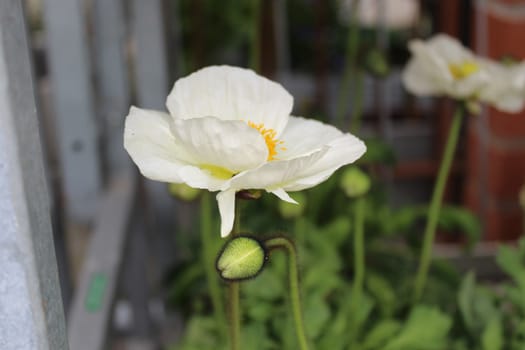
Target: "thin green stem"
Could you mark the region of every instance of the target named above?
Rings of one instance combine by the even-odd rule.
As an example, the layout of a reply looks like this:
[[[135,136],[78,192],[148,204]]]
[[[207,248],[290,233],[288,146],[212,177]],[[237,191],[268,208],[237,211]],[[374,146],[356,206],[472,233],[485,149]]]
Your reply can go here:
[[[229,282],[229,301],[230,327],[230,344],[232,350],[240,350],[240,339],[241,335],[240,318],[240,305],[239,301],[240,289],[239,282]]]
[[[229,300],[228,304],[229,308],[229,314],[230,320],[229,324],[230,328],[230,345],[232,350],[240,350],[241,336],[241,327],[240,304],[240,286],[239,282],[233,281],[229,283]],[[238,200],[236,200],[235,219],[232,233],[231,234],[232,236],[237,235],[240,231],[240,204]]]
[[[426,227],[424,232],[423,243],[417,275],[415,280],[413,302],[417,303],[420,299],[423,293],[425,286],[432,256],[432,250],[435,232],[439,216],[445,187],[452,163],[459,136],[464,110],[463,104],[457,106],[450,129],[442,160],[437,177],[431,201],[427,219]]]
[[[357,0],[353,2],[351,19],[349,24],[345,57],[345,63],[343,75],[338,98],[336,114],[336,125],[342,126],[347,109],[350,84],[352,75],[357,69],[357,55],[359,43],[359,26],[357,22],[357,11],[360,1],[361,0]],[[354,104],[356,101],[352,101]]]
[[[285,249],[289,256],[289,273],[290,295],[294,320],[299,346],[301,350],[308,350],[309,348],[304,325],[300,299],[300,295],[298,271],[297,255],[294,246],[291,241],[283,237],[275,237],[265,241],[265,245],[269,250],[277,248]]]
[[[364,84],[365,74],[363,70],[357,67],[356,66],[355,73],[355,83],[353,91],[352,103],[352,111],[350,131],[351,133],[356,134],[358,133],[361,126],[362,117],[363,113],[363,102]]]
[[[352,298],[350,306],[350,314],[352,315],[351,344],[354,344],[354,341],[358,333],[358,324],[357,319],[359,312],[359,307],[361,303],[365,274],[365,258],[364,235],[364,222],[366,205],[366,201],[364,197],[360,197],[356,199],[354,210],[354,257],[354,279],[352,289]]]
[[[214,315],[218,326],[223,331],[222,334],[225,334],[226,328],[226,316],[219,281],[215,269],[215,254],[213,240],[215,236],[213,231],[212,216],[212,212],[210,196],[208,192],[203,191],[201,199],[200,217],[201,225],[201,237],[203,253],[203,257],[208,287],[212,303]]]

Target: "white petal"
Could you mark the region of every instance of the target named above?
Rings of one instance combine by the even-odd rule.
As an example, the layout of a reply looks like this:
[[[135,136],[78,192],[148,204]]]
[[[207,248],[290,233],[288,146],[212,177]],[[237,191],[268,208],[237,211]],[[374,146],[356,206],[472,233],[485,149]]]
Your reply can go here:
[[[424,70],[424,62],[413,58],[409,62],[403,72],[402,77],[405,88],[411,93],[418,96],[430,96],[443,93],[443,83],[440,81],[435,79]]]
[[[280,188],[277,189],[269,192],[275,195],[282,200],[293,204],[298,204],[298,202],[296,201],[291,197],[289,195],[284,189]]]
[[[219,210],[221,218],[221,227],[220,231],[221,237],[225,237],[229,235],[233,228],[234,219],[235,215],[235,190],[228,190],[217,193],[216,199],[217,198]]]
[[[140,108],[131,107],[129,114],[126,118],[124,133],[124,146],[125,148],[144,176],[154,180],[161,181],[179,183],[183,181],[178,174],[180,168],[188,165],[177,158],[177,146],[171,133],[170,128],[170,123],[171,119],[168,114],[156,111],[138,109]]]
[[[518,64],[508,67],[493,61],[486,60],[486,66],[490,75],[490,83],[483,88],[480,93],[480,99],[485,102],[502,111],[510,113],[516,113],[523,109],[525,97],[525,63]]]
[[[329,142],[320,149],[312,152],[306,152],[306,155],[286,160],[277,160],[269,162],[259,168],[241,173],[232,178],[229,186],[236,189],[265,189],[271,192],[281,188],[287,191],[295,191],[315,186],[326,179],[336,170],[342,166],[353,162],[363,155],[367,148],[362,141],[350,134],[343,134],[343,135]],[[324,128],[320,128],[321,133]],[[300,121],[299,117],[296,121]]]
[[[282,146],[285,147],[285,151],[279,151],[276,158],[280,160],[286,160],[310,154],[321,149],[327,144],[343,135],[341,131],[331,125],[325,124],[315,120],[290,116],[289,121],[280,138],[283,142]]]
[[[282,188],[294,180],[303,169],[311,167],[324,153],[328,151],[328,147],[325,146],[324,148],[308,155],[288,160],[277,160],[269,162],[259,168],[241,173],[232,178],[229,184],[232,188],[239,190],[244,189],[265,189],[270,192],[279,188]]]
[[[131,107],[129,114],[126,118],[124,134],[124,146],[127,151],[144,176],[153,180],[174,183],[185,183],[194,188],[208,189],[214,191],[224,186],[225,180],[216,178],[210,175],[209,172],[194,166],[186,160],[185,152],[176,141],[171,131],[172,118],[168,114],[157,111],[140,109],[135,107]]]
[[[456,39],[452,37],[445,34],[439,34],[434,36],[429,40],[427,44],[429,48],[435,52],[439,56],[443,57],[446,62],[455,63],[459,63],[464,61],[473,59],[474,57],[473,52],[466,48]]]
[[[294,181],[289,183],[283,187],[286,191],[296,191],[312,187],[326,180],[338,169],[343,166],[354,162],[362,156],[366,151],[366,147],[364,143],[356,137],[350,134],[345,134],[344,136],[329,143],[327,151],[314,163],[311,166],[303,168],[300,172],[296,174]]]
[[[193,119],[175,119],[172,124],[172,132],[179,147],[184,150],[184,156],[187,162],[202,168],[208,168],[215,167],[226,174],[230,173],[230,177],[234,174],[246,170],[256,168],[266,161],[269,152],[264,139],[259,132],[241,121],[227,121],[211,117]]]
[[[197,118],[211,116],[226,120],[238,120],[251,121],[257,124],[263,123],[266,128],[274,129],[278,136],[284,128],[293,105],[293,97],[280,85],[256,74],[252,70],[226,66],[211,66],[200,70],[188,76],[177,81],[167,99],[167,107],[173,117],[182,119]]]

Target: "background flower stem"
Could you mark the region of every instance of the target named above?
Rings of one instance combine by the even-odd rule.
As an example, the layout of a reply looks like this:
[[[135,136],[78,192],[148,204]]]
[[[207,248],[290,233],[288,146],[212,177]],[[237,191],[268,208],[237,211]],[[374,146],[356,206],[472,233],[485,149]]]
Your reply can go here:
[[[241,328],[240,305],[240,286],[239,282],[231,281],[233,282],[229,282],[229,302],[228,300],[230,323],[229,321],[230,335],[230,344],[232,350],[240,350],[241,336]],[[235,219],[233,229],[231,236],[238,235],[241,229],[240,226],[240,201],[236,199],[235,212]]]
[[[345,56],[343,77],[340,86],[337,106],[335,123],[339,126],[343,125],[347,109],[350,84],[352,76],[357,70],[357,55],[359,44],[359,26],[357,22],[357,11],[360,0],[355,0],[352,5],[350,22],[348,28],[348,35]],[[353,104],[357,102],[352,99]]]
[[[417,275],[415,280],[413,300],[414,304],[419,301],[423,293],[425,286],[432,256],[432,248],[441,207],[445,187],[452,163],[459,136],[464,109],[463,104],[458,104],[453,118],[445,148],[443,157],[436,180],[428,214],[426,225],[423,238],[423,243]]]
[[[208,287],[212,303],[214,315],[216,322],[221,331],[221,334],[225,335],[227,322],[222,296],[219,280],[215,270],[215,261],[216,251],[214,241],[216,238],[216,232],[213,232],[213,226],[211,202],[210,194],[206,191],[202,191],[201,196],[200,218],[201,226],[201,237],[203,253],[203,257]]]
[[[357,318],[359,314],[359,310],[364,282],[365,272],[365,262],[364,231],[364,221],[366,209],[366,202],[365,197],[361,196],[356,199],[354,210],[354,276],[352,288],[352,300],[350,305],[352,318],[351,327],[351,348],[354,348],[354,343],[357,335],[359,335]]]
[[[294,320],[300,350],[308,350],[309,348],[304,325],[300,299],[300,294],[298,272],[298,266],[296,250],[292,242],[284,237],[275,237],[265,241],[265,245],[269,250],[276,249],[284,249],[288,253],[289,259],[289,273],[290,295]]]
[[[351,134],[357,134],[361,126],[361,123],[363,111],[363,99],[365,74],[363,70],[356,66],[354,70],[355,78],[355,82],[353,91],[352,102],[352,110],[350,130]]]

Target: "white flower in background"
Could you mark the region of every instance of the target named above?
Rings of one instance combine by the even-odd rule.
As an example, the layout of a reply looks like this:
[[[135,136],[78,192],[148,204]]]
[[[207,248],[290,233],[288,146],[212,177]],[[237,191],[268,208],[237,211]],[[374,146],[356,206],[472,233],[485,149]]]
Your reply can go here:
[[[419,96],[435,96],[444,95],[473,104],[480,102],[485,102],[498,109],[508,112],[516,112],[522,109],[525,96],[525,64],[519,64],[512,66],[507,66],[491,60],[477,56],[471,51],[461,45],[459,41],[449,36],[443,34],[439,34],[426,41],[416,39],[409,42],[409,48],[413,56],[407,65],[403,73],[403,82],[408,91]]]
[[[482,87],[486,85],[490,79],[488,72],[481,68],[481,62],[472,52],[464,47],[455,39],[446,35],[439,34],[425,42],[419,39],[413,40],[409,43],[409,48],[413,56],[409,62],[403,73],[403,81],[406,88],[412,93],[419,96],[446,95],[459,99],[466,99],[475,98]]]
[[[420,7],[419,0],[359,0],[357,11],[357,18],[360,25],[367,27],[376,27],[383,21],[386,28],[395,29],[404,29],[413,27],[420,18]],[[356,0],[340,0],[339,13],[339,17],[342,23],[349,24],[352,17],[352,9]]]
[[[124,135],[124,146],[144,176],[154,180],[172,183],[184,183],[192,187],[219,192],[217,197],[221,218],[221,236],[227,236],[232,229],[235,209],[235,193],[240,190],[263,189],[288,202],[296,202],[286,193],[312,187],[327,179],[335,170],[358,159],[366,150],[364,143],[351,134],[345,134],[333,127],[317,121],[290,116],[294,99],[282,86],[258,75],[250,70],[226,66],[214,66],[202,69],[176,82],[167,100],[167,106],[170,114],[132,107],[126,119]]]

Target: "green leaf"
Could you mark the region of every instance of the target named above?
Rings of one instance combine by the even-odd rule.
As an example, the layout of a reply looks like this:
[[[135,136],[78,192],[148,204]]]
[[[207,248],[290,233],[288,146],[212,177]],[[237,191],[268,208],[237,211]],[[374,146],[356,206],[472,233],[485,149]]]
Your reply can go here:
[[[493,317],[487,325],[482,335],[482,346],[483,350],[503,350],[503,326],[500,317]]]
[[[469,273],[462,282],[458,297],[458,301],[461,314],[467,328],[475,339],[485,328],[487,322],[497,316],[499,312],[495,304],[496,300],[493,294],[486,288],[476,285],[473,273]]]
[[[320,335],[327,323],[331,316],[330,309],[325,301],[321,295],[316,294],[312,294],[307,297],[304,308],[304,318],[306,334],[312,339],[316,338]]]
[[[520,251],[514,248],[507,246],[501,246],[496,257],[496,261],[500,268],[510,276],[525,294],[525,267],[522,260],[522,255]]]
[[[181,350],[217,349],[226,349],[225,344],[221,344],[221,338],[218,332],[215,320],[211,317],[194,316],[189,320],[185,331],[183,340],[179,346],[175,346],[174,349]]]
[[[476,328],[476,322],[477,324],[476,316],[473,310],[473,306],[475,283],[475,277],[473,272],[469,272],[462,281],[458,296],[458,302],[460,311],[464,322],[467,328],[473,332]]]
[[[452,319],[438,309],[433,307],[418,305],[411,312],[409,318],[398,335],[394,338],[390,340],[382,350],[442,350],[447,348],[447,336],[452,324]]]
[[[375,297],[377,301],[377,306],[380,310],[383,316],[391,316],[395,309],[397,299],[394,291],[388,280],[382,277],[381,275],[372,273],[368,273],[366,279],[366,283],[367,289],[371,295]]]
[[[279,277],[273,269],[268,268],[263,271],[254,279],[243,282],[242,288],[247,298],[257,299],[253,302],[263,302],[276,300],[283,297],[285,292],[283,281],[281,281]]]
[[[385,319],[378,322],[375,326],[367,335],[363,343],[363,347],[365,350],[382,349],[388,340],[398,333],[402,326],[398,321],[391,319]]]

